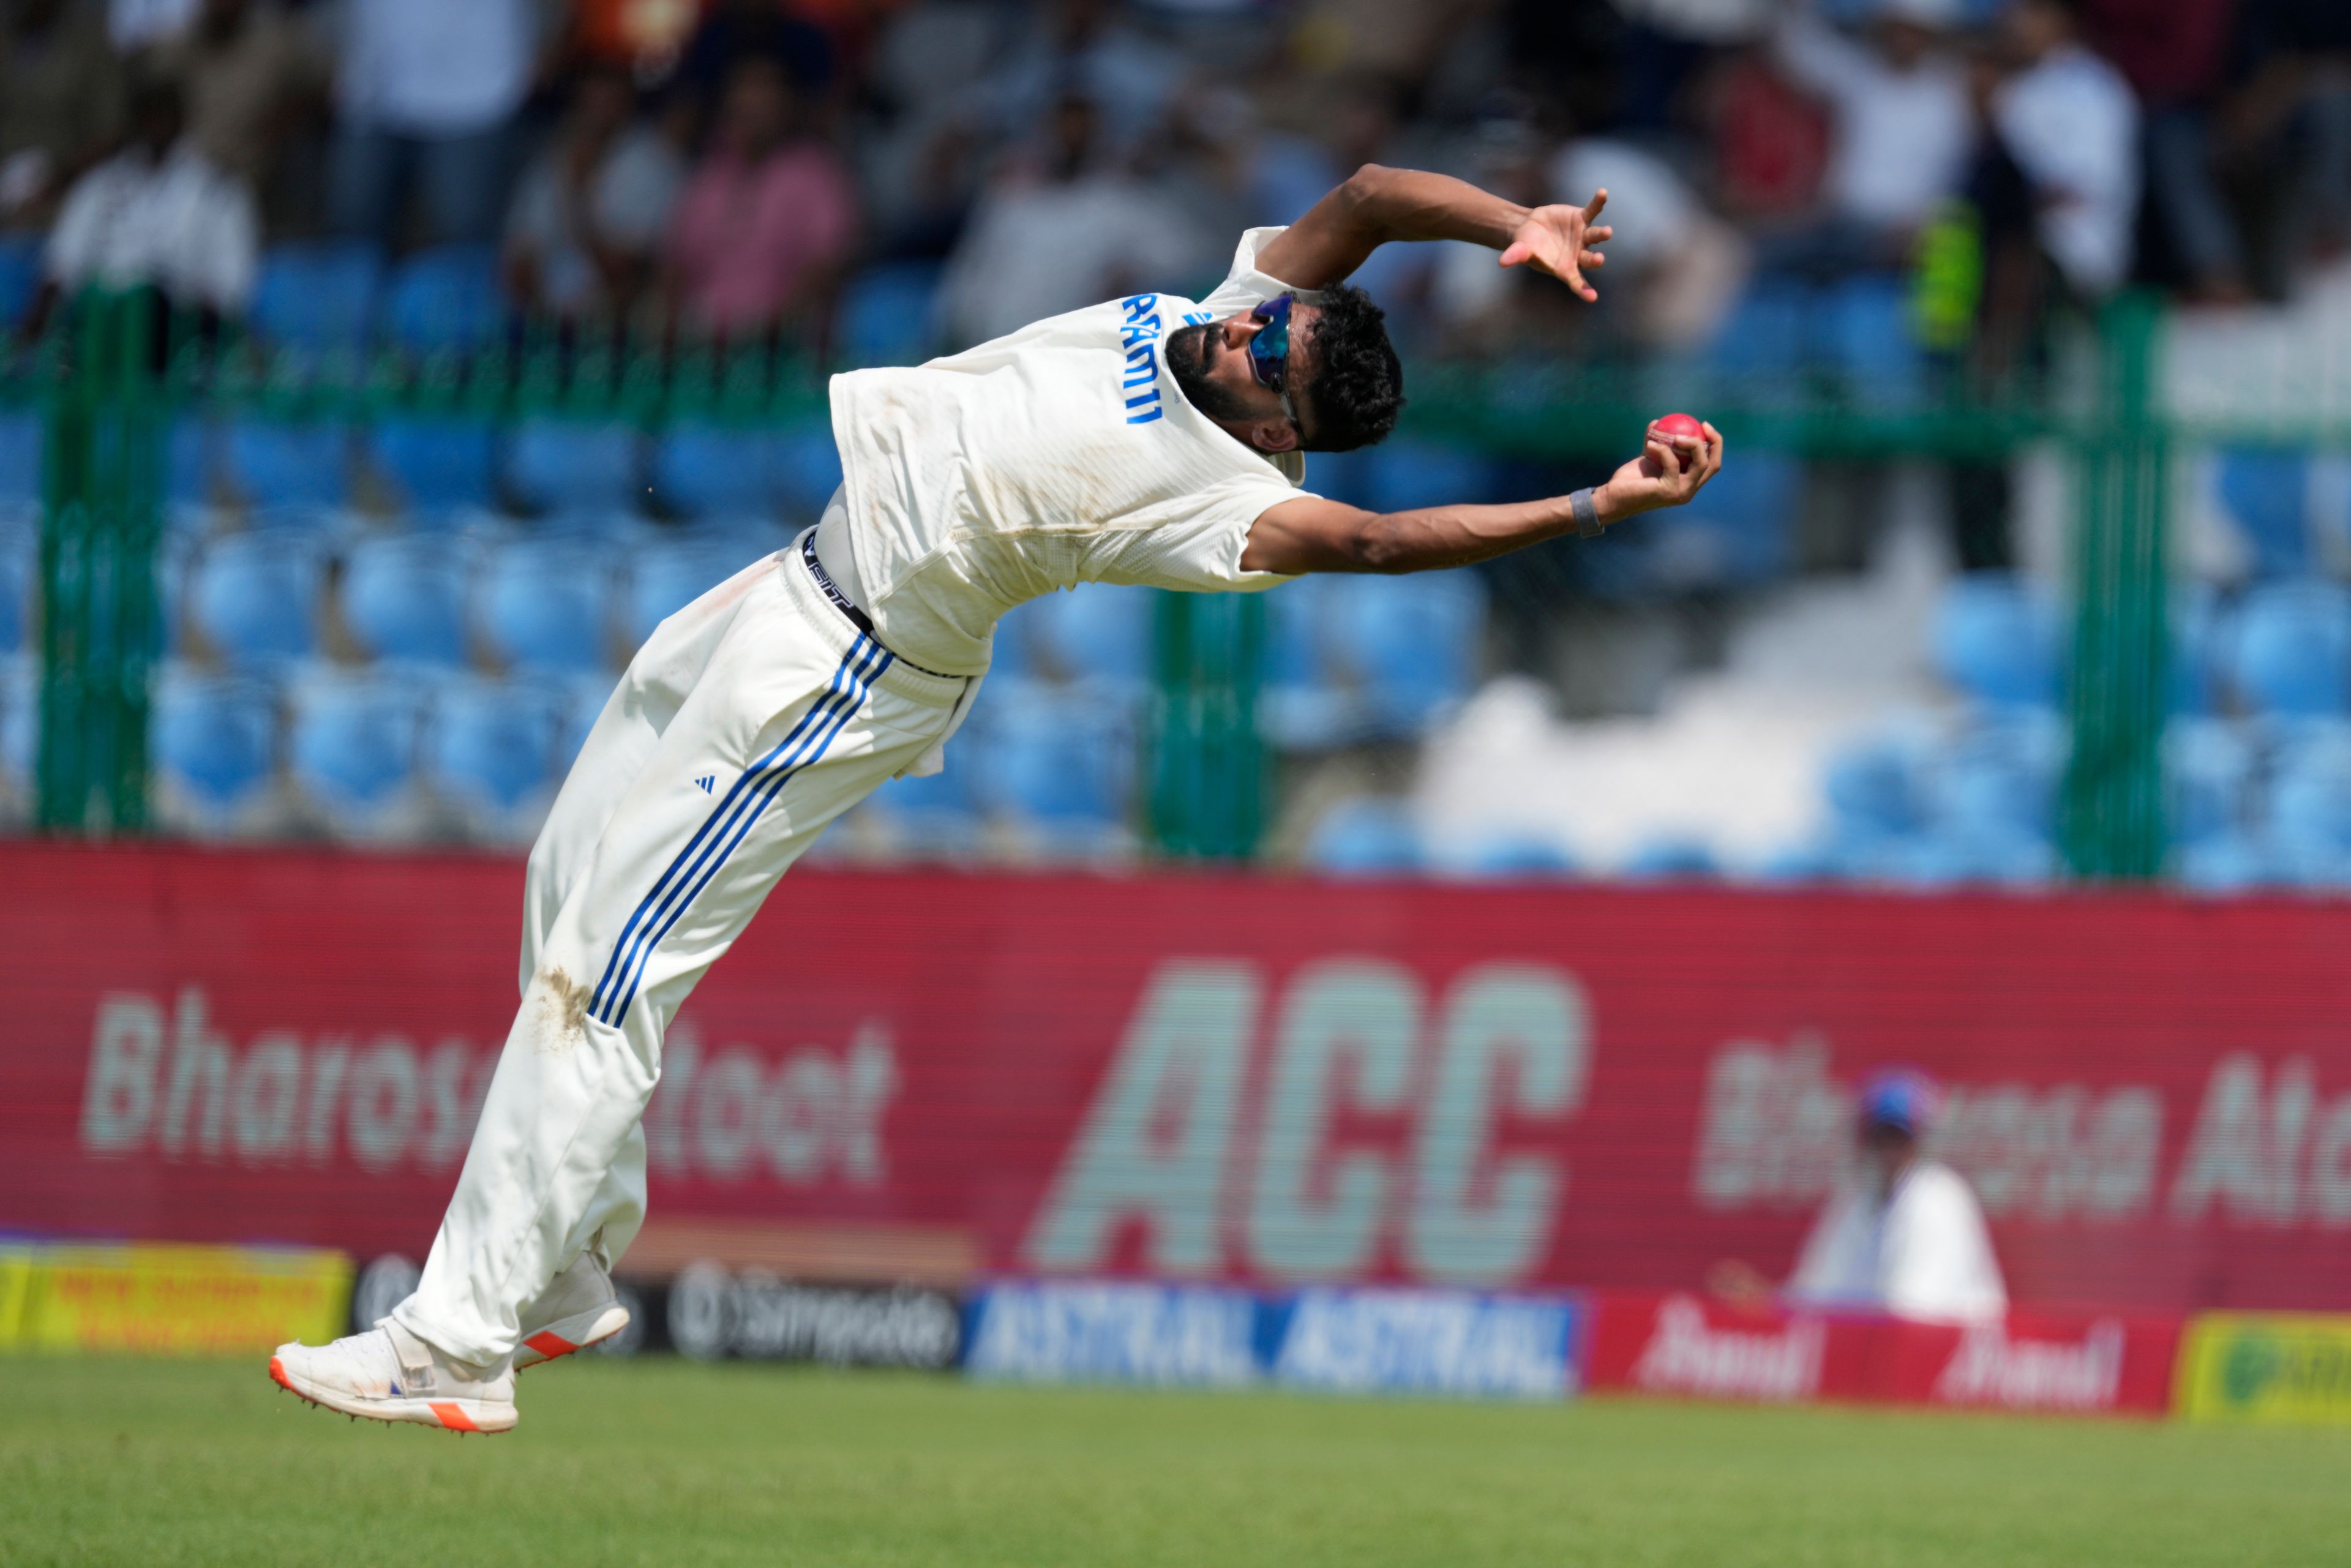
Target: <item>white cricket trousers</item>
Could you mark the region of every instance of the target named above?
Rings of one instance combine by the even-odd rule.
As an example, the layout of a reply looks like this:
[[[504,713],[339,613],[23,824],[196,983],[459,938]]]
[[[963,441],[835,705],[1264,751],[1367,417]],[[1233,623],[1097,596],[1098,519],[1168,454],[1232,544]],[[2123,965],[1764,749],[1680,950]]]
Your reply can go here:
[[[517,1348],[521,1312],[584,1249],[612,1267],[636,1235],[645,1210],[645,1144],[639,1124],[659,1077],[664,1031],[700,977],[733,944],[786,870],[832,819],[946,739],[977,681],[930,674],[897,660],[825,597],[796,546],[747,568],[662,623],[637,654],[590,731],[528,859],[521,964],[522,1004],[495,1071],[462,1172],[415,1292],[392,1314],[409,1332],[465,1362],[496,1363]]]

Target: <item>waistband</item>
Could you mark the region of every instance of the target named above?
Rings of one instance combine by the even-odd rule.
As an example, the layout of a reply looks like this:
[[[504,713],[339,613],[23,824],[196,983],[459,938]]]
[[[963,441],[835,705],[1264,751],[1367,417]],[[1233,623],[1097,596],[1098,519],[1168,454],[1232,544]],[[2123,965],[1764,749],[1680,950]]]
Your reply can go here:
[[[814,556],[812,527],[799,535],[794,546],[774,558],[786,590],[812,629],[844,658],[860,640],[880,644],[869,618],[833,586]],[[893,655],[872,684],[908,699],[935,706],[952,707],[964,697],[971,678],[934,674]]]

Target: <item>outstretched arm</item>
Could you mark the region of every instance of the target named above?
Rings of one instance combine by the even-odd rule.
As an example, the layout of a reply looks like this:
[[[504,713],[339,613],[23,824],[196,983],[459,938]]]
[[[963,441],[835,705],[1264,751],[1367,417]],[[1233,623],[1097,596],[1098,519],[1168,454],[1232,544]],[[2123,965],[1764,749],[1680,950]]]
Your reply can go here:
[[[1319,497],[1305,497],[1273,507],[1255,519],[1239,564],[1247,570],[1292,575],[1312,572],[1400,573],[1473,564],[1576,529],[1571,500],[1563,497],[1505,505],[1460,505],[1380,515]],[[1593,497],[1599,521],[1604,526],[1638,513],[1685,503],[1720,468],[1723,438],[1708,423],[1703,437],[1667,436],[1651,428],[1642,455],[1619,469]]]
[[[1585,206],[1521,207],[1447,175],[1366,164],[1263,248],[1257,260],[1260,271],[1301,289],[1317,289],[1346,279],[1380,244],[1401,241],[1462,240],[1499,251],[1502,267],[1527,265],[1559,278],[1588,302],[1597,297],[1583,273],[1603,264],[1596,246],[1612,236],[1611,227],[1594,225],[1607,199],[1604,189]]]

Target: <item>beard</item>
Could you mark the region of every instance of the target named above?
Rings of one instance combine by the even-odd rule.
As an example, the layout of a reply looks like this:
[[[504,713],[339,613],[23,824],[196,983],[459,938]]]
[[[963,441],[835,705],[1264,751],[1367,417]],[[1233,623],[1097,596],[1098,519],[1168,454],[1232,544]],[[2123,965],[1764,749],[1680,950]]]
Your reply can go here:
[[[1252,417],[1252,410],[1238,394],[1209,379],[1208,368],[1216,353],[1228,350],[1211,345],[1209,335],[1216,326],[1215,322],[1185,326],[1165,338],[1163,351],[1166,366],[1187,402],[1212,419],[1243,423]]]

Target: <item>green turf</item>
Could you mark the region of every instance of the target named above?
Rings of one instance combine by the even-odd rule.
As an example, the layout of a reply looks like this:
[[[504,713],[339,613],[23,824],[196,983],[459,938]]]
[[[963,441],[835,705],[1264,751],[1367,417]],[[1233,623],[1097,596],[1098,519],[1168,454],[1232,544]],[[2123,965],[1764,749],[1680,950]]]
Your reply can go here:
[[[460,1439],[418,1428],[350,1424],[281,1396],[251,1364],[0,1358],[0,1564],[730,1564],[1304,1565],[1774,1564],[2343,1564],[2351,1561],[2351,1433],[1609,1402],[1517,1406],[979,1387],[940,1379],[591,1359],[528,1375],[516,1434]]]

